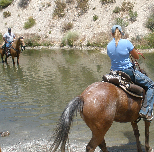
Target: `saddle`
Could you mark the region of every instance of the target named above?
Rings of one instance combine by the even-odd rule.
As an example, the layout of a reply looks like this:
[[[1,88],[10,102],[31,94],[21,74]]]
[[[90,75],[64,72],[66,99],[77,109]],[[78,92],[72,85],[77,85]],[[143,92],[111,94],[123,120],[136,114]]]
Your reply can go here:
[[[145,94],[145,90],[141,87],[137,85],[132,82],[130,76],[125,73],[121,71],[111,71],[109,74],[103,75],[102,80],[102,82],[108,82],[113,84],[121,88],[126,92],[131,95],[136,97],[141,98],[144,100]]]

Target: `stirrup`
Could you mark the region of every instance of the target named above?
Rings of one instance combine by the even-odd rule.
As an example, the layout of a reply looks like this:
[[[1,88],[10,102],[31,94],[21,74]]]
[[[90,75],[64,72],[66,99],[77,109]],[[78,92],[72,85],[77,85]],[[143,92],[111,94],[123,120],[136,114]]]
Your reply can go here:
[[[140,115],[134,122],[134,123],[138,123],[141,119]]]

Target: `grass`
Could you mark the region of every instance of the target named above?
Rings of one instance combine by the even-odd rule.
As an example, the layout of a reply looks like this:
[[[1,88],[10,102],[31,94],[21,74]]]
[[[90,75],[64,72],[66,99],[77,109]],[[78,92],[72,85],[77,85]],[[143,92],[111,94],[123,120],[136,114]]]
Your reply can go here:
[[[27,22],[25,22],[24,27],[26,29],[28,29],[32,27],[36,24],[35,19],[32,18],[34,17],[29,17]]]
[[[135,46],[140,49],[149,49],[154,48],[154,33],[149,33],[151,34],[148,34],[144,36],[137,36],[136,38],[132,38],[132,41]]]
[[[73,47],[74,46],[74,42],[77,41],[79,36],[78,35],[76,32],[72,32],[70,31],[67,33],[66,34],[63,38],[62,40],[61,47],[68,45],[68,46]]]
[[[53,46],[53,43],[51,41],[43,39],[45,40],[42,40],[40,36],[36,34],[31,34],[29,35],[25,35],[24,38],[25,36],[24,41],[26,45],[27,46],[31,47],[40,46]]]

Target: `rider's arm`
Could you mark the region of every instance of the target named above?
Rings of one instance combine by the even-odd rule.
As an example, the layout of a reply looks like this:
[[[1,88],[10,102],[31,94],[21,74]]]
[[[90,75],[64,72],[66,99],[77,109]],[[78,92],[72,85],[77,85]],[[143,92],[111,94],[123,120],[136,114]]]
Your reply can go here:
[[[134,47],[132,51],[130,51],[130,53],[133,57],[135,59],[139,59],[139,56],[135,49]]]
[[[7,42],[5,38],[4,36],[3,39],[7,44]]]

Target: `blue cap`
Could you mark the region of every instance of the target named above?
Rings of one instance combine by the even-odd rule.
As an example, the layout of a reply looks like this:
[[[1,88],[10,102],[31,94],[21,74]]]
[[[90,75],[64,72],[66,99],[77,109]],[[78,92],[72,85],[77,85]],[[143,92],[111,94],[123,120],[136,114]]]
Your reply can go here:
[[[117,27],[122,34],[122,29],[120,25],[114,25],[112,28],[112,34],[113,32],[114,34]]]

